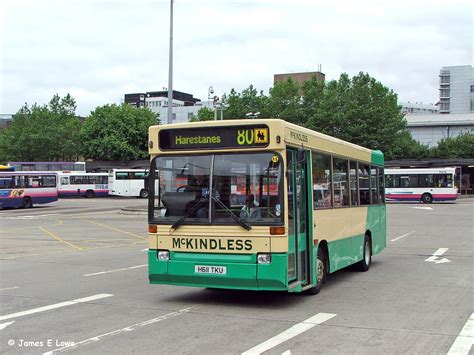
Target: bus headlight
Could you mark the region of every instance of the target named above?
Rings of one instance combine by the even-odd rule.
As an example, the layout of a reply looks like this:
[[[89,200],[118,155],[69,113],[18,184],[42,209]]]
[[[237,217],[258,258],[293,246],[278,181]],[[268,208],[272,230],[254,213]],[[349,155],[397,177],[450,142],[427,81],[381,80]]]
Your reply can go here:
[[[257,255],[257,263],[260,264],[270,264],[271,260],[271,255],[266,253],[262,253]]]
[[[161,261],[168,260],[169,260],[169,251],[165,250],[158,250],[157,254],[158,256],[158,260],[163,260]]]

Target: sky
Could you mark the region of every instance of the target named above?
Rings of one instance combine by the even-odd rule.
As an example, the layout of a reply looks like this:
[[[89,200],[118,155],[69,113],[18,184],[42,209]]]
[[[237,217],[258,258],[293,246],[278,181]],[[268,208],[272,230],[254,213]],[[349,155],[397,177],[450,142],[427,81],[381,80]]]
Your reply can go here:
[[[438,74],[442,66],[473,65],[473,6],[471,0],[390,1],[380,0],[343,1],[339,0],[175,0],[173,22],[173,89],[191,94],[205,102],[208,98],[209,86],[213,87],[217,97],[234,89],[240,92],[251,85],[267,94],[273,83],[273,74],[318,71],[319,65],[327,80],[337,80],[342,72],[353,76],[364,71],[395,92],[400,100],[434,105],[438,100]],[[86,116],[98,106],[123,102],[124,94],[161,90],[168,87],[170,21],[170,0],[1,0],[0,5],[0,114],[14,114],[25,104],[47,104],[57,92],[61,97],[70,92],[77,102],[77,115]]]

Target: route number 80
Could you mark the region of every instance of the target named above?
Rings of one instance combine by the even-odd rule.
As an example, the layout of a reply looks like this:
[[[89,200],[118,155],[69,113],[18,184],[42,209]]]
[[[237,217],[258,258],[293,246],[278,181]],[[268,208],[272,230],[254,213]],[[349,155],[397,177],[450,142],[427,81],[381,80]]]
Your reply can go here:
[[[246,145],[244,144],[250,145],[254,143],[254,133],[253,129],[249,129],[245,130],[238,130],[237,143],[240,145]]]

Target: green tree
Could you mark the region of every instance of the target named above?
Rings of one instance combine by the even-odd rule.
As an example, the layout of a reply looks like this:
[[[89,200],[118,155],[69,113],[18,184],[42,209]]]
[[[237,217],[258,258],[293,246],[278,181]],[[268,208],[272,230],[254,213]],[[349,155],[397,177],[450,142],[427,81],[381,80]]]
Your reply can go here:
[[[214,115],[215,115],[214,111],[207,107],[202,107],[197,113],[197,115],[192,117],[190,121],[190,122],[194,122],[205,121],[214,120]]]
[[[247,114],[259,112],[258,116],[267,118],[269,117],[268,104],[268,97],[264,95],[263,91],[258,92],[256,88],[251,84],[249,87],[245,89],[239,94],[233,88],[228,96],[227,94],[222,103],[230,106],[224,111],[224,119],[242,119],[247,118]]]
[[[138,108],[125,104],[120,105],[112,104],[98,107],[85,119],[81,133],[83,145],[82,152],[85,158],[101,160],[119,160],[125,162],[131,160],[144,159],[148,157],[147,147],[149,126],[154,125],[159,123],[158,116],[147,108]]]
[[[289,122],[304,126],[306,124],[306,120],[303,114],[301,96],[302,98],[302,89],[300,85],[290,77],[285,81],[275,83],[273,87],[269,91],[269,105],[270,117],[283,119]]]
[[[309,119],[308,127],[350,142],[372,149],[378,149],[384,151],[391,148],[396,142],[398,136],[402,134],[406,128],[406,122],[397,102],[397,96],[393,91],[365,73],[360,73],[351,79],[345,73],[341,75],[338,81],[332,81],[327,83],[323,91],[321,102],[315,105],[316,109]]]
[[[303,94],[301,105],[301,116],[303,117],[303,121],[302,125],[308,126],[308,119],[316,114],[315,113],[320,111],[324,96],[323,94],[325,89],[325,82],[312,77],[310,80],[304,82],[302,86],[302,90]]]
[[[0,132],[0,156],[2,160],[35,161],[76,160],[79,156],[80,138],[79,133],[81,124],[80,119],[75,115],[76,105],[75,100],[68,94],[62,98],[56,93],[51,100],[48,105],[41,106],[35,103],[31,107],[26,104],[16,113],[10,127]]]
[[[433,149],[432,156],[438,158],[442,158],[446,159],[453,158],[474,158],[474,133],[471,131],[460,135],[454,138],[446,138],[442,140],[438,143],[437,147]]]
[[[431,150],[428,146],[421,144],[414,139],[412,137],[408,130],[404,130],[397,135],[395,140],[393,144],[383,150],[386,160],[405,159],[425,159],[431,157]]]

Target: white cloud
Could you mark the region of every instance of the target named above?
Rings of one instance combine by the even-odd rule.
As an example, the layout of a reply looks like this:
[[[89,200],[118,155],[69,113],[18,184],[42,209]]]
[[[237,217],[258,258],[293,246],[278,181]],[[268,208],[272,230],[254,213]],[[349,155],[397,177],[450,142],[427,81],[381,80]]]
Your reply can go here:
[[[438,73],[441,66],[472,64],[472,13],[470,0],[441,1],[404,1],[392,2],[369,0],[354,2],[341,1],[225,0],[176,0],[174,6],[174,89],[190,93],[206,101],[208,88],[211,84],[219,95],[234,88],[240,92],[251,84],[267,93],[272,84],[274,73],[313,71],[321,64],[327,80],[337,79],[342,71],[353,75],[363,70],[395,91],[403,101],[437,102],[438,94]],[[78,114],[86,115],[97,106],[120,101],[125,93],[159,90],[168,85],[169,0],[87,0],[77,1],[43,0],[5,0],[0,3],[0,113],[14,113],[25,103],[47,103],[55,93],[71,93],[78,103]]]

